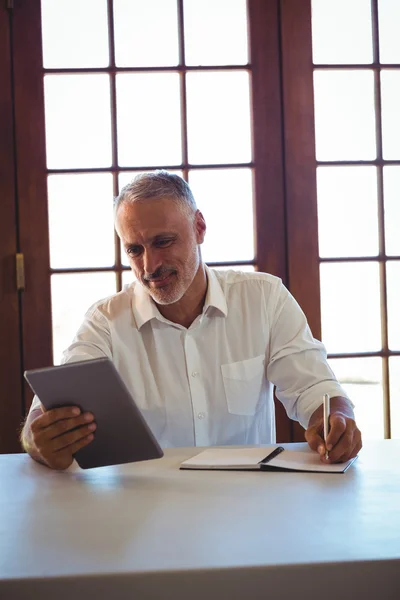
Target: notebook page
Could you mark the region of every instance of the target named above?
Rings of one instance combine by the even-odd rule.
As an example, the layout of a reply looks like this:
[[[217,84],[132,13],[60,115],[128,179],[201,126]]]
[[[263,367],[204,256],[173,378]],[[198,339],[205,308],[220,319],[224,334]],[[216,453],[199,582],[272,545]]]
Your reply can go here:
[[[286,450],[273,459],[268,464],[267,466],[287,469],[311,471],[318,472],[344,472],[346,469],[355,459],[351,459],[343,463],[329,464],[322,463],[318,454],[310,450],[309,452],[299,452]]]
[[[249,448],[230,449],[210,448],[183,462],[182,466],[202,468],[233,468],[237,467],[244,468],[253,468],[278,446],[273,447]]]

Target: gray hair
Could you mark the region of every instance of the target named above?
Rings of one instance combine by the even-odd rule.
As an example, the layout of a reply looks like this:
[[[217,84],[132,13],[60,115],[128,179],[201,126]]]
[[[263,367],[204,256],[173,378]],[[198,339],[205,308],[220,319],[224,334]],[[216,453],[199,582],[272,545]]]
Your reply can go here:
[[[119,207],[124,203],[128,202],[143,201],[153,199],[170,198],[178,204],[188,216],[194,216],[197,210],[197,206],[190,188],[187,182],[182,178],[165,170],[158,170],[151,172],[138,174],[129,184],[124,186],[114,201],[114,214],[116,215]]]

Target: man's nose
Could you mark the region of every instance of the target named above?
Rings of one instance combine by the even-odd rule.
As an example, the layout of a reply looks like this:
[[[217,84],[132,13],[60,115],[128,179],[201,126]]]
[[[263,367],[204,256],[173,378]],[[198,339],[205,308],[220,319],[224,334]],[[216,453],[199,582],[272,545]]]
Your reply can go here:
[[[161,265],[161,258],[159,253],[154,249],[145,249],[143,259],[144,263],[143,265],[146,275],[150,275],[156,272]]]

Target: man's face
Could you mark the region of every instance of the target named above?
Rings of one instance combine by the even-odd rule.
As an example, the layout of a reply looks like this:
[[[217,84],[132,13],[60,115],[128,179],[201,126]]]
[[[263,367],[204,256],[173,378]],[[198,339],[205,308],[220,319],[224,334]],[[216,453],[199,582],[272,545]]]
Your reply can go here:
[[[201,214],[198,210],[193,220],[170,198],[163,198],[131,203],[123,203],[118,210],[116,217],[116,228],[129,258],[130,265],[139,282],[143,285],[156,303],[164,305],[172,304],[180,300],[188,290],[199,268],[200,260],[198,245],[204,241],[205,223]]]

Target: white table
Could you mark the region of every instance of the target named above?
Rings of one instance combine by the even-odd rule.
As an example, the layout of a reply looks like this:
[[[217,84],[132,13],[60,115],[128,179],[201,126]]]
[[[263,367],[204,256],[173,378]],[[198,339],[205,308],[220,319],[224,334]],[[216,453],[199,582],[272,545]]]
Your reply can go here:
[[[302,598],[323,600],[400,599],[400,440],[367,443],[355,464],[344,474],[323,474],[252,472],[179,471],[179,462],[199,452],[196,448],[170,450],[162,460],[85,471],[55,472],[35,463],[26,455],[0,455],[0,600],[93,599],[111,599],[244,600]]]

